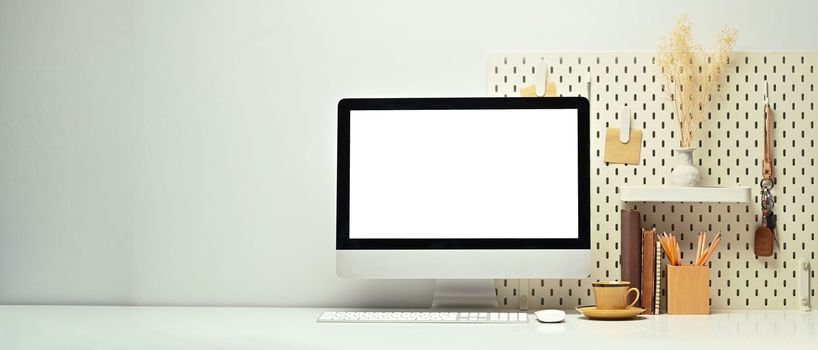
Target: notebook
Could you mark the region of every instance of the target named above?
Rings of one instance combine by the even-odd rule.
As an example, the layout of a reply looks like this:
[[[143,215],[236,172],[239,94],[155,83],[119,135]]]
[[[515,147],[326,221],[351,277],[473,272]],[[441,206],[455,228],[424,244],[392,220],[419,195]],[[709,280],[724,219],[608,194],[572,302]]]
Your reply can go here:
[[[656,257],[655,243],[656,241],[656,228],[650,229],[642,229],[642,260],[641,264],[642,270],[641,286],[642,298],[642,307],[645,308],[644,314],[652,314],[654,305],[654,292]]]
[[[660,241],[655,241],[655,248],[656,249],[655,256],[655,272],[654,295],[655,296],[654,303],[654,308],[653,310],[655,315],[660,314],[661,304],[661,265],[663,257],[663,253]]]

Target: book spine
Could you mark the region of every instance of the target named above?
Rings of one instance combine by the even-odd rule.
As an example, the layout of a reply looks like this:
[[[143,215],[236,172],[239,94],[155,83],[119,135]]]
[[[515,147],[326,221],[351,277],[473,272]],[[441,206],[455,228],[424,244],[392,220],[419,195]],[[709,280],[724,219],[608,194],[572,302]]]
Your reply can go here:
[[[639,211],[635,210],[621,210],[621,254],[620,259],[621,277],[620,281],[628,281],[632,287],[641,288],[641,266],[642,244],[641,219]],[[641,300],[636,304],[641,306]]]

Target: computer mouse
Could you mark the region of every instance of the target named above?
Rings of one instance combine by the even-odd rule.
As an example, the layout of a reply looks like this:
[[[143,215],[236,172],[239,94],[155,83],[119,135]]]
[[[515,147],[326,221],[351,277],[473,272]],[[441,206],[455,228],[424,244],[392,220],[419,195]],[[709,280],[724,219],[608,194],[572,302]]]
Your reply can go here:
[[[539,322],[546,323],[558,323],[564,321],[566,313],[562,310],[547,309],[545,310],[536,311],[534,314]]]

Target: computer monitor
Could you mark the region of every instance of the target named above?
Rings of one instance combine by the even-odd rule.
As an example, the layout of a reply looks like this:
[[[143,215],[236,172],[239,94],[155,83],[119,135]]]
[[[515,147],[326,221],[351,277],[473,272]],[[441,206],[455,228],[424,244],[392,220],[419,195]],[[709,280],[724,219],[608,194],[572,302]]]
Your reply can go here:
[[[590,195],[589,104],[587,99],[579,97],[554,97],[550,98],[420,98],[342,99],[338,105],[337,207],[336,262],[338,276],[350,278],[415,279],[583,278],[590,275]]]

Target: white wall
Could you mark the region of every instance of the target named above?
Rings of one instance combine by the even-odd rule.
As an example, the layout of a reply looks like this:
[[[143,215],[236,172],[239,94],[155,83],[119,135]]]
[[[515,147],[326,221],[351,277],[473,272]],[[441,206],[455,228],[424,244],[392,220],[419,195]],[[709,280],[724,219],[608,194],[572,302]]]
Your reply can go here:
[[[815,2],[805,1],[605,1],[324,1],[0,1],[0,303],[184,304],[279,305],[346,305],[416,303],[429,297],[430,282],[371,282],[342,280],[334,276],[335,107],[341,97],[414,96],[483,96],[486,54],[498,51],[651,51],[679,14],[688,12],[705,42],[725,23],[739,29],[739,50],[816,50]]]

